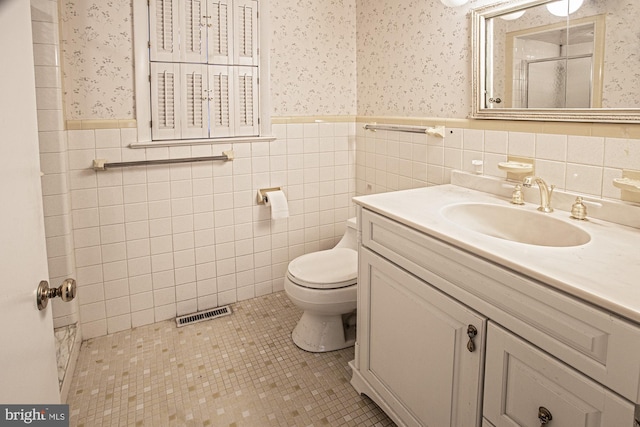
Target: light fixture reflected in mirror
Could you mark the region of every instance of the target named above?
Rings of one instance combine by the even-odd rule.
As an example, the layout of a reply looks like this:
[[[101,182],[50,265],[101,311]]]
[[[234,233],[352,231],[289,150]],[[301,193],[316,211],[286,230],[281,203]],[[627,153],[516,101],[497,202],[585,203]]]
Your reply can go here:
[[[510,21],[511,20],[515,20],[521,17],[525,14],[526,11],[524,10],[520,11],[519,11],[504,15],[500,15],[500,18],[504,20]]]
[[[467,3],[469,1],[467,0],[440,0],[442,4],[448,7],[458,7],[463,5]]]
[[[551,3],[546,6],[549,12],[554,15],[560,17],[565,17],[577,11],[582,5],[584,0],[562,0],[555,2]]]

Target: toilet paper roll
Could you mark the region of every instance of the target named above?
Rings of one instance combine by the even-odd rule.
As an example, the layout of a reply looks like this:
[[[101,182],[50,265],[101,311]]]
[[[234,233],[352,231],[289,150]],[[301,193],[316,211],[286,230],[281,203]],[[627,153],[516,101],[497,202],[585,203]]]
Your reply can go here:
[[[271,219],[281,219],[289,217],[289,212],[288,203],[284,193],[280,190],[276,191],[271,191],[267,193],[267,198],[266,205],[271,207]]]

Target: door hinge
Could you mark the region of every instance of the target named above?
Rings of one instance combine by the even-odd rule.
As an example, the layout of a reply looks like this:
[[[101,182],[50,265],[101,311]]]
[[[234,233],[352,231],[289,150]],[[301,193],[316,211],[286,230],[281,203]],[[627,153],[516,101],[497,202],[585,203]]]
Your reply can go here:
[[[151,75],[148,76],[149,82],[151,82]]]
[[[151,43],[149,40],[148,45],[149,50],[151,47]]]
[[[150,121],[149,123],[150,129],[152,126],[152,121]]]

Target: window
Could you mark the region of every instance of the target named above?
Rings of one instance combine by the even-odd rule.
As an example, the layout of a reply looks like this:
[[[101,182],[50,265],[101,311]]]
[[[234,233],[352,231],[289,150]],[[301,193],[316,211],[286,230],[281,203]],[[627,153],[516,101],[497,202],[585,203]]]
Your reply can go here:
[[[265,91],[259,86],[261,74],[260,42],[259,21],[259,5],[257,0],[149,0],[147,8],[134,1],[134,32],[136,47],[145,49],[146,59],[136,53],[136,69],[142,67],[146,73],[146,82],[142,81],[144,71],[136,72],[137,99],[149,99],[148,108],[137,104],[139,139],[156,141],[189,140],[244,137],[258,137],[261,133],[261,114],[260,93]],[[138,26],[145,26],[148,31],[144,33]],[[143,43],[138,38],[146,38]],[[140,15],[144,12],[144,21]],[[147,88],[138,88],[144,84]]]

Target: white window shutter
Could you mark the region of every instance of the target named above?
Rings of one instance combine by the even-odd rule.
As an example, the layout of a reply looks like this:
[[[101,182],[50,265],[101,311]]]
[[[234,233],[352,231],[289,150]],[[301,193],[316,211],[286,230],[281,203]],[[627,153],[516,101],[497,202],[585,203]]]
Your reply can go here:
[[[150,0],[149,4],[150,44],[150,61],[163,61],[172,62],[179,61],[180,57],[178,32],[179,22],[178,16],[179,16],[178,0]]]
[[[254,0],[234,0],[234,64],[241,65],[258,66],[258,38],[257,34],[258,26],[257,16],[258,8],[258,3]]]
[[[181,106],[180,112],[181,136],[184,139],[199,138],[204,138],[208,137],[208,103],[207,82],[207,66],[202,64],[181,64],[180,67],[181,78],[180,87],[181,98],[180,102]]]
[[[208,25],[208,62],[211,64],[218,64],[222,65],[231,64],[233,59],[232,26],[233,22],[232,17],[232,7],[231,0],[209,0],[207,13]]]
[[[235,135],[242,136],[255,136],[259,135],[258,114],[258,93],[257,76],[257,67],[239,66],[234,68],[235,72],[236,100],[235,105]]]
[[[151,99],[152,121],[152,139],[156,140],[179,139],[181,134],[180,121],[180,96],[179,92],[180,82],[180,64],[154,62],[150,64],[151,74]]]
[[[232,67],[217,65],[208,66],[209,72],[209,89],[210,99],[209,103],[210,121],[210,137],[221,137],[234,136],[234,124],[233,120],[234,104],[234,89]]]
[[[206,12],[206,0],[181,0],[180,28],[181,52],[181,62],[202,63],[206,63],[207,59],[206,28],[207,23]]]
[[[167,140],[217,138],[240,136],[260,136],[259,115],[258,0],[148,0],[149,10],[151,113],[151,140]]]

